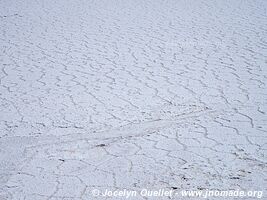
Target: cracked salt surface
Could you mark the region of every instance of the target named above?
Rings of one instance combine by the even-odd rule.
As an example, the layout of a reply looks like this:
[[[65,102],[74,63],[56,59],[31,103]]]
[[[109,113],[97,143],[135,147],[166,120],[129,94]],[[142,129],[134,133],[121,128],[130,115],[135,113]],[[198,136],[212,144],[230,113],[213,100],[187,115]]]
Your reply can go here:
[[[0,100],[0,200],[68,200],[113,199],[104,197],[92,197],[92,189],[111,190],[123,189],[139,191],[143,188],[152,189],[172,189],[257,190],[264,191],[266,197],[267,94],[266,86],[267,72],[266,66],[267,44],[267,1],[262,0],[252,1],[248,0],[224,1],[217,0],[175,1],[151,0],[143,1],[137,0],[117,1],[111,0],[33,1],[1,0],[0,5]],[[155,199],[138,196],[133,199]]]

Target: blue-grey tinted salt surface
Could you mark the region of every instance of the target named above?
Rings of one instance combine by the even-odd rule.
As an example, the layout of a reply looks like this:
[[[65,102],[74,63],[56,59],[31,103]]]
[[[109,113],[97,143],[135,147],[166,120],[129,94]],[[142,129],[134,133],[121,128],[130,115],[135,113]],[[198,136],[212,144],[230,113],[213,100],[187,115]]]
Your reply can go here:
[[[96,0],[0,0],[0,200],[79,200],[98,199],[91,196],[91,189],[124,189],[133,190],[161,188],[229,190],[266,190],[267,106],[267,58],[267,1],[237,0]],[[134,199],[145,199],[143,196]]]

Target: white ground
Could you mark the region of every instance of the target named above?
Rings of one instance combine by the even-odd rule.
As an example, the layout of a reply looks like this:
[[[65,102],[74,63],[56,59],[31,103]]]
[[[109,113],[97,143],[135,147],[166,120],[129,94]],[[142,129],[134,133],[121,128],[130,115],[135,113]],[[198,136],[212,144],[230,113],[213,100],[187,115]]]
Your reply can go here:
[[[207,189],[224,190],[229,189],[252,190],[264,190],[266,196],[267,102],[267,40],[267,1],[259,0],[109,0],[0,0],[0,7],[0,145],[0,200],[78,200],[98,199],[90,194],[92,189],[128,189],[133,190],[177,187],[177,189]]]

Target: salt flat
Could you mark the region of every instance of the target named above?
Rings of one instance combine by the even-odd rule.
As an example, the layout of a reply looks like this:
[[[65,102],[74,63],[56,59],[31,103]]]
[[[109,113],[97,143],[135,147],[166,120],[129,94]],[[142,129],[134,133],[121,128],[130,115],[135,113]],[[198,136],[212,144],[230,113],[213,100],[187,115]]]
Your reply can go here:
[[[0,200],[64,200],[119,199],[118,197],[92,197],[93,188],[102,191],[106,189],[115,190],[123,189],[132,190],[150,189],[201,190],[259,190],[267,192],[266,150],[267,146],[267,86],[267,1],[261,0],[143,0],[34,0],[0,0],[0,181]],[[139,196],[131,199],[155,199]],[[169,197],[159,197],[158,199],[169,199]]]

